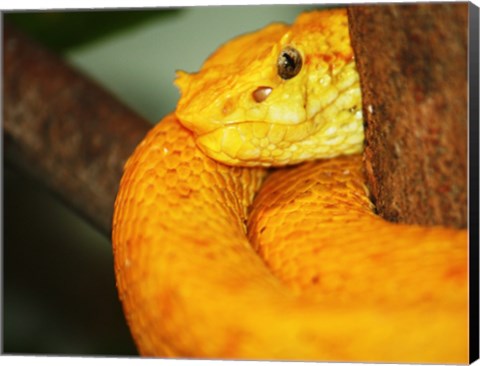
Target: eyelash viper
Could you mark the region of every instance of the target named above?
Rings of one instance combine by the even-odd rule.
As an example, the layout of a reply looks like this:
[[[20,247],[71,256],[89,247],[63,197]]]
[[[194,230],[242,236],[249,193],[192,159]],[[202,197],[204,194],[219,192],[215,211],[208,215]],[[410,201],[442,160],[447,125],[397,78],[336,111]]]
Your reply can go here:
[[[146,356],[244,359],[468,363],[468,319],[467,230],[392,224],[376,216],[363,180],[361,154],[363,139],[360,91],[349,39],[345,9],[302,13],[292,27],[277,23],[230,41],[212,55],[197,74],[179,72],[177,82],[182,94],[176,110],[150,131],[126,164],[115,205],[112,236],[117,285],[128,323],[140,353]],[[294,164],[302,160],[304,164],[278,169],[271,174],[263,166]]]

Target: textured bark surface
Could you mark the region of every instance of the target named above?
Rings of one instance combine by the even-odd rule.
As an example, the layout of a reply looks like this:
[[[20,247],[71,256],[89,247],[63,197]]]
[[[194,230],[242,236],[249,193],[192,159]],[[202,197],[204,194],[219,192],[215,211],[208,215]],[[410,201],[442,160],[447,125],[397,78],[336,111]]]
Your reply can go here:
[[[467,38],[468,4],[435,4],[350,6],[349,11],[350,33],[360,75],[366,128],[366,143],[364,158],[368,184],[379,214],[391,221],[429,225],[444,225],[454,227],[465,227],[467,222]]]
[[[35,176],[104,233],[110,232],[114,201],[125,161],[151,125],[131,111],[100,87],[67,65],[59,58],[6,25],[4,29],[4,116],[4,149],[7,161]]]

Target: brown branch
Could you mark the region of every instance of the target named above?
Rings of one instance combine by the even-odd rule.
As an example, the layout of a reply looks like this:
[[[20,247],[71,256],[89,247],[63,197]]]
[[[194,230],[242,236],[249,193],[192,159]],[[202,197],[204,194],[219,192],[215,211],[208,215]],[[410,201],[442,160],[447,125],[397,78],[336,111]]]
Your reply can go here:
[[[58,57],[27,38],[7,24],[4,31],[4,148],[8,161],[35,176],[104,233],[109,234],[114,200],[124,163],[135,147],[152,125],[138,116],[97,85],[70,67]]]
[[[366,147],[364,156],[368,183],[379,213],[384,217],[393,221],[431,225],[436,224],[465,228],[467,221],[467,35],[468,3],[458,4],[438,4],[353,6],[349,8],[350,31],[361,81],[364,112],[366,120]]]

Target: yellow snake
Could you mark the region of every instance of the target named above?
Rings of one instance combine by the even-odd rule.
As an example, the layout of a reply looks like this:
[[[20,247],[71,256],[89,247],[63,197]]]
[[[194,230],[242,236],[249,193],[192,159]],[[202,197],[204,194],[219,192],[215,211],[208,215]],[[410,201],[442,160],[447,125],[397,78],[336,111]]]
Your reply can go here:
[[[346,11],[339,9],[301,14],[293,25],[274,24],[230,41],[212,55],[197,74],[179,73],[177,82],[182,94],[176,110],[151,130],[127,162],[116,201],[113,225],[113,243],[117,284],[127,321],[140,353],[146,356],[242,359],[466,363],[468,358],[467,230],[392,224],[375,215],[363,180],[361,155],[363,138],[360,88],[349,38]],[[308,162],[278,169],[271,174],[262,166],[290,165],[304,161]]]

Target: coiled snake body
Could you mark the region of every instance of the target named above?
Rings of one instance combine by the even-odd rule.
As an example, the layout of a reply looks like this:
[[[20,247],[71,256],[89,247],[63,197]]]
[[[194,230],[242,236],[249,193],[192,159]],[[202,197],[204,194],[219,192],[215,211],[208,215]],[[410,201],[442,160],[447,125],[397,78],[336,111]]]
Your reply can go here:
[[[459,363],[468,361],[467,232],[462,230],[388,223],[375,215],[362,176],[361,152],[363,139],[360,91],[348,34],[347,18],[344,9],[303,13],[292,26],[276,24],[231,41],[214,53],[197,74],[180,73],[177,83],[183,93],[176,111],[153,128],[126,164],[115,206],[113,239],[117,284],[125,315],[141,355],[217,358]],[[303,161],[307,163],[276,170],[270,175],[263,166],[294,164]]]

